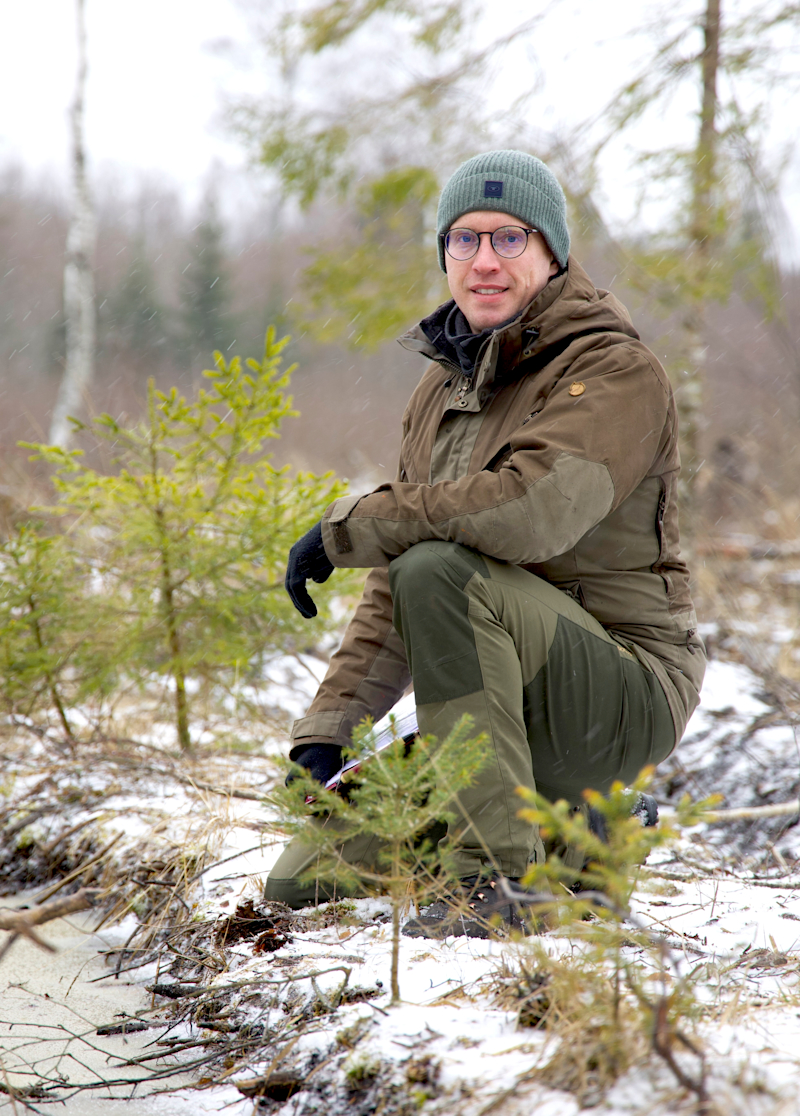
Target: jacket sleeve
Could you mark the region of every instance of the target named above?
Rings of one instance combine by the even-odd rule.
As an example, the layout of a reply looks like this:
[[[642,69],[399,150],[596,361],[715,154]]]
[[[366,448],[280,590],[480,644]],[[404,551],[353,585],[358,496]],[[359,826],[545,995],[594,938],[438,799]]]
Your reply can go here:
[[[362,598],[346,631],[341,646],[333,656],[327,673],[305,717],[295,722],[292,731],[292,757],[305,746],[304,738],[313,738],[345,746],[350,744],[353,730],[367,715],[377,720],[388,712],[402,695],[411,680],[403,643],[392,625],[392,605],[386,569],[374,569],[368,576]]]
[[[323,521],[323,543],[333,565],[343,567],[383,567],[415,543],[432,538],[460,543],[502,561],[522,565],[544,562],[572,548],[583,535],[619,506],[649,472],[663,444],[669,412],[669,394],[643,347],[633,342],[582,353],[553,388],[541,410],[513,433],[509,443],[510,453],[497,471],[484,470],[455,480],[430,485],[395,482],[384,484],[368,495],[337,500],[326,511]]]
[[[393,625],[393,610],[387,569],[375,568],[367,576],[361,599],[347,628],[341,644],[332,657],[326,675],[304,717],[293,723],[290,758],[294,759],[310,738],[346,747],[351,743],[353,729],[368,716],[377,721],[393,707],[412,681],[403,643]],[[397,475],[404,476],[402,449]],[[403,417],[404,430],[409,415],[407,410]]]

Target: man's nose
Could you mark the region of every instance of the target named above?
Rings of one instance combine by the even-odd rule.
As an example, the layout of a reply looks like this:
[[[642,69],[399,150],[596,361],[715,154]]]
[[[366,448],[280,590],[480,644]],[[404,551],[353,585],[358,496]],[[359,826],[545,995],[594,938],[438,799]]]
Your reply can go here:
[[[481,236],[478,250],[473,259],[473,267],[479,271],[495,270],[499,267],[498,256],[491,244],[491,239],[487,236]]]

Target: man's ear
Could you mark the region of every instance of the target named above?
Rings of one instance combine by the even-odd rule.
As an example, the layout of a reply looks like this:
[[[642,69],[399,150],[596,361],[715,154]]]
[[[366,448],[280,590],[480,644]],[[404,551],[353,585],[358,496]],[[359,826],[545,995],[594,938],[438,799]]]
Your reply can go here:
[[[557,275],[560,269],[560,266],[555,258],[552,258],[549,273],[550,278]]]

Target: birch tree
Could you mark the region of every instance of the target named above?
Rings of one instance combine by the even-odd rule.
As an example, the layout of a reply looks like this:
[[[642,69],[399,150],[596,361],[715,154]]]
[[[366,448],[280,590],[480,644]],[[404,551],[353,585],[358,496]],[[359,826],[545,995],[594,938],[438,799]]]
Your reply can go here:
[[[49,442],[61,448],[68,448],[74,431],[68,417],[77,414],[82,405],[84,394],[92,379],[95,347],[95,305],[92,260],[96,237],[96,225],[87,176],[84,130],[85,91],[87,71],[85,0],[76,0],[78,60],[75,94],[70,113],[72,153],[72,209],[67,236],[63,291],[64,312],[66,329],[66,354],[65,365],[49,433]]]

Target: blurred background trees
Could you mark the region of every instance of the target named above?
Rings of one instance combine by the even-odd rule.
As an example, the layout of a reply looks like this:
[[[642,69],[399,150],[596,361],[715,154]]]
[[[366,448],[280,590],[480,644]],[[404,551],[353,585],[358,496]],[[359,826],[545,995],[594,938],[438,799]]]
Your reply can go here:
[[[225,174],[210,174],[200,201],[192,205],[160,181],[131,182],[105,170],[92,178],[98,229],[93,271],[97,312],[96,372],[89,399],[91,412],[133,418],[143,414],[148,376],[161,388],[194,386],[213,351],[256,352],[267,323],[292,334],[291,357],[299,362],[292,393],[303,420],[285,431],[276,458],[314,469],[332,467],[363,486],[394,475],[399,418],[421,370],[391,339],[447,294],[433,248],[437,190],[460,160],[488,146],[519,146],[548,160],[564,182],[571,204],[574,251],[596,280],[630,305],[640,332],[671,370],[685,415],[687,476],[699,476],[699,505],[706,531],[742,529],[769,489],[771,501],[793,501],[800,384],[797,327],[800,287],[778,188],[794,137],[769,133],[771,106],[798,93],[788,73],[799,17],[794,3],[715,0],[647,8],[655,15],[638,36],[636,58],[609,105],[593,97],[592,74],[553,70],[554,62],[533,52],[551,9],[511,7],[500,29],[474,0],[284,3],[249,5],[264,59],[249,96],[231,95],[227,119],[265,185],[261,203],[232,207]],[[32,469],[17,441],[46,439],[67,349],[61,283],[68,213],[61,191],[7,164],[0,172],[0,377],[4,391],[0,443],[6,484],[21,485]],[[585,84],[585,118],[576,134],[544,127],[542,82]],[[632,202],[624,220],[612,211],[622,166]],[[662,123],[679,102],[681,130]],[[639,210],[630,184],[639,181]]]
[[[713,305],[724,306],[736,295],[776,328],[772,335],[779,344],[786,341],[781,269],[781,241],[788,229],[779,201],[780,169],[792,155],[796,137],[786,137],[778,152],[765,150],[765,128],[770,116],[770,97],[798,94],[790,59],[800,21],[798,5],[779,1],[747,6],[727,0],[704,0],[700,10],[664,9],[654,22],[642,28],[644,52],[639,71],[623,84],[610,104],[585,127],[585,135],[600,134],[593,151],[595,161],[606,145],[643,123],[653,127],[675,99],[687,90],[695,106],[685,134],[677,143],[648,144],[637,157],[640,205],[667,198],[658,225],[646,235],[621,241],[628,279],[671,324],[666,362],[675,382],[681,418],[685,517],[695,519],[700,507],[700,473],[705,460],[705,384],[713,356],[708,347],[709,317]],[[791,364],[797,357],[791,344],[785,353]]]
[[[530,145],[536,132],[524,119],[537,86],[538,68],[532,65],[520,74],[519,88],[501,113],[485,99],[485,88],[513,45],[528,42],[545,15],[542,10],[487,34],[482,5],[474,0],[339,2],[267,6],[260,34],[271,70],[279,75],[266,96],[242,99],[230,106],[229,119],[257,162],[277,176],[282,197],[293,202],[308,223],[325,208],[327,219],[308,239],[308,259],[300,284],[306,305],[299,318],[315,339],[343,341],[349,348],[373,350],[448,296],[435,253],[435,216],[441,182],[465,157],[492,146]]]
[[[230,282],[228,274],[228,263],[223,242],[224,233],[213,194],[209,192],[203,202],[198,222],[191,231],[192,235],[188,244],[188,261],[181,274],[179,293],[181,311],[179,342],[185,356],[187,367],[207,359],[207,354],[219,350],[226,351],[236,342],[236,330],[230,309]]]

